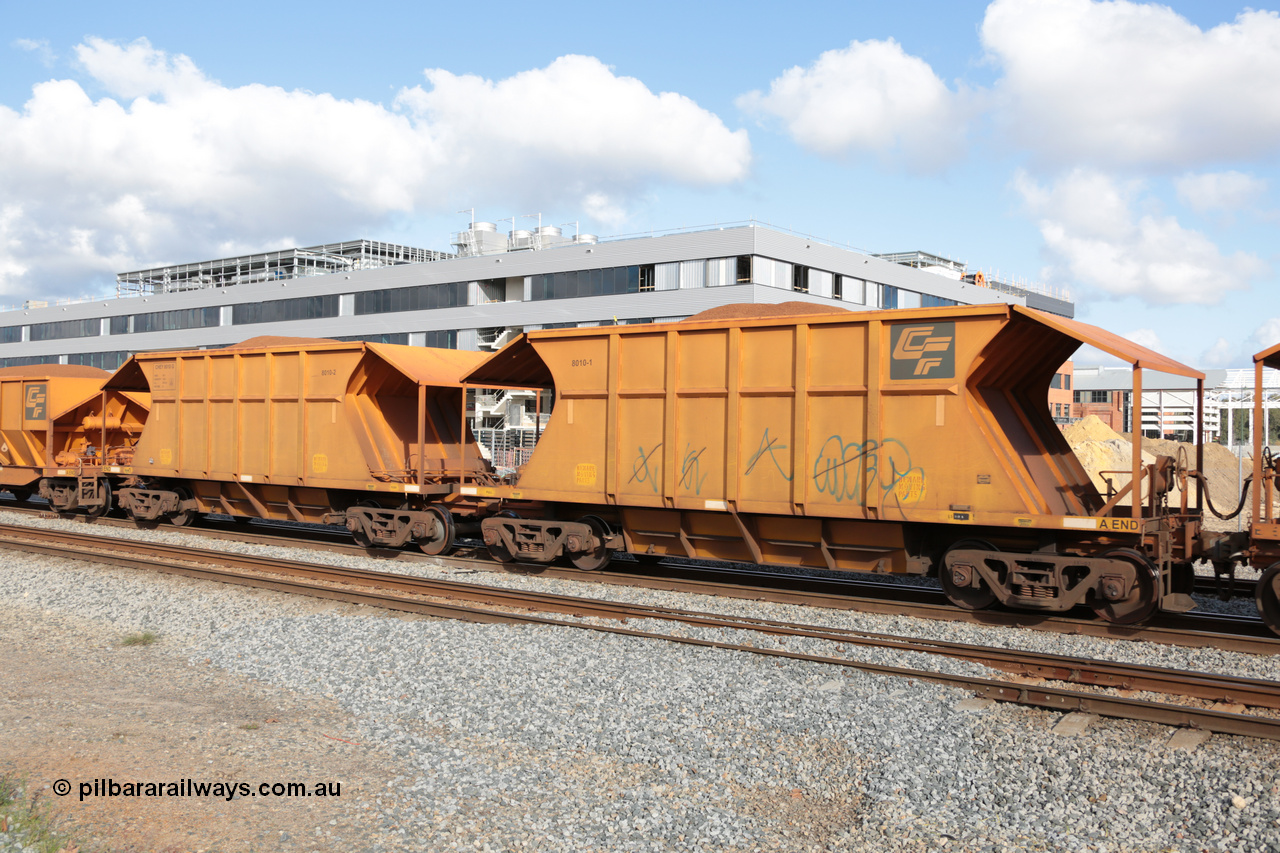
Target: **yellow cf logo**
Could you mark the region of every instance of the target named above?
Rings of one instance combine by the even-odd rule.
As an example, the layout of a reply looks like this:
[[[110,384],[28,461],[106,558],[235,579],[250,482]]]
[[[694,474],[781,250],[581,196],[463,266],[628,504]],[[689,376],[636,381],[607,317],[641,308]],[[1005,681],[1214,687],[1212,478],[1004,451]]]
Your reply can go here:
[[[892,355],[894,360],[917,361],[913,372],[914,376],[927,376],[930,370],[942,364],[944,359],[928,356],[929,353],[944,352],[950,347],[953,337],[934,335],[934,325],[905,328],[901,333]]]

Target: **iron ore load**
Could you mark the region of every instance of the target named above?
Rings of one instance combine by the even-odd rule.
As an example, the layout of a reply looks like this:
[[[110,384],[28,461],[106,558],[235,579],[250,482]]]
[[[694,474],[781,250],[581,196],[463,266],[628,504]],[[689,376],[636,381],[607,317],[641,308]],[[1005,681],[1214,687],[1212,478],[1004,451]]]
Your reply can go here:
[[[556,407],[531,459],[509,486],[462,490],[512,501],[539,501],[552,511],[534,517],[487,517],[482,523],[485,542],[498,560],[548,561],[565,555],[582,568],[600,568],[613,552],[938,576],[951,601],[972,610],[998,602],[1014,608],[1058,612],[1086,604],[1106,621],[1139,622],[1158,610],[1190,610],[1191,563],[1204,548],[1198,507],[1167,506],[1169,487],[1187,471],[1168,456],[1142,467],[1139,432],[1134,434],[1134,465],[1112,494],[1099,494],[1052,419],[1045,402],[1051,377],[1081,344],[1089,344],[1134,366],[1135,399],[1140,399],[1141,372],[1148,368],[1203,380],[1202,374],[1103,330],[1020,307],[1006,305],[857,313],[796,305],[772,309],[770,317],[715,309],[676,324],[534,331],[523,335],[465,378],[472,385],[518,382],[555,391]]]

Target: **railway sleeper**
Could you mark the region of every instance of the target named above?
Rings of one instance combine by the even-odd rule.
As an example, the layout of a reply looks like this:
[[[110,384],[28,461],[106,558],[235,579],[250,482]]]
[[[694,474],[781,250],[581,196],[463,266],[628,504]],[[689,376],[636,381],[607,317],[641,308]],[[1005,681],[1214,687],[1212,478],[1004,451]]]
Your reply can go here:
[[[1157,588],[1153,568],[1134,552],[1127,558],[1120,556],[1083,557],[1049,553],[1021,554],[973,549],[954,549],[946,555],[944,567],[951,587],[964,591],[987,588],[1000,603],[1013,608],[1057,612],[1067,611],[1078,605],[1088,604],[1096,610],[1109,608],[1126,615],[1154,607]],[[1180,601],[1170,600],[1166,609],[1179,609]],[[1165,598],[1175,599],[1176,594]]]
[[[400,548],[412,541],[419,543],[441,542],[440,551],[428,551],[428,553],[441,553],[453,544],[454,527],[447,511],[438,511],[432,508],[424,510],[394,509],[366,506],[354,506],[341,513],[326,517],[326,522],[343,524],[362,545],[389,548]]]
[[[147,489],[134,487],[121,489],[118,493],[118,503],[133,519],[145,521],[154,521],[164,517],[176,516],[183,513],[192,513],[199,510],[198,502],[193,498],[186,498],[176,491],[161,489]]]

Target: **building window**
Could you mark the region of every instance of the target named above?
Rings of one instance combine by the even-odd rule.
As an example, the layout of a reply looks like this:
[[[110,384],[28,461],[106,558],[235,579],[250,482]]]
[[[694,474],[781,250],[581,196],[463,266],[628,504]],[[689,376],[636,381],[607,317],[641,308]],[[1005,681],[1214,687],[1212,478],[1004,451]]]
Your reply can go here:
[[[71,320],[48,323],[36,324],[31,325],[31,341],[55,340],[69,338],[97,336],[101,334],[101,322],[98,318],[97,319]]]
[[[220,307],[215,307],[167,311],[133,315],[133,333],[180,330],[184,329],[215,327],[220,324]],[[111,334],[118,334],[115,321],[119,319],[127,322],[128,318],[112,318]]]
[[[881,307],[885,309],[896,309],[898,306],[898,288],[888,285],[884,285],[882,289],[882,302]]]
[[[358,341],[376,343],[404,345],[408,345],[408,333],[387,333],[383,334],[375,334],[348,336],[333,337],[332,339],[337,341],[348,342]]]
[[[232,320],[234,325],[303,320],[335,317],[339,316],[339,295],[329,295],[234,305]]]
[[[531,300],[539,300],[586,297],[641,292],[653,289],[653,266],[636,266],[560,272],[531,276]]]
[[[1063,382],[1063,388],[1067,390],[1071,390],[1071,374],[1062,374]]]
[[[1090,396],[1089,402],[1096,404],[1107,404],[1111,402],[1111,391],[1095,391],[1097,390],[1088,392]]]
[[[752,279],[752,263],[751,256],[738,256],[736,260],[736,283],[751,283]]]
[[[109,334],[114,335],[121,334],[125,334],[129,332],[129,316],[117,316],[109,318]]]
[[[808,268],[798,264],[793,266],[792,271],[792,290],[795,292],[809,293],[808,276]]]
[[[457,330],[435,330],[425,332],[425,346],[434,348],[457,349]]]
[[[133,354],[127,351],[111,351],[109,352],[81,353],[67,355],[67,364],[84,365],[99,368],[104,370],[113,371],[117,369]]]
[[[468,284],[464,282],[424,285],[356,293],[354,311],[356,315],[424,310],[467,306],[468,302]]]
[[[19,326],[0,327],[0,343],[8,343],[21,342],[23,326]]]
[[[10,367],[27,366],[45,364],[58,364],[58,356],[35,356],[33,357],[16,357],[0,359],[0,367]]]
[[[1063,389],[1062,380],[1062,374],[1055,373],[1052,378],[1050,387],[1054,389]]]
[[[861,279],[844,276],[838,276],[841,299],[859,304],[864,304],[866,300],[866,282]]]

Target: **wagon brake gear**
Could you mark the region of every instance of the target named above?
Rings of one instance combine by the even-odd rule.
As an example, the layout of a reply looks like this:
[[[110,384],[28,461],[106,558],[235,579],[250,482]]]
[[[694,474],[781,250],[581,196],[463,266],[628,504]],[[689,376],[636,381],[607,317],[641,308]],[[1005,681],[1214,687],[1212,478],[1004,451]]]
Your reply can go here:
[[[139,521],[156,521],[162,518],[180,519],[174,522],[177,526],[185,526],[191,523],[198,512],[197,503],[185,487],[177,487],[173,489],[151,488],[145,485],[132,485],[118,492],[117,500],[119,505],[132,520]]]
[[[413,542],[426,554],[434,556],[444,554],[452,548],[455,540],[456,530],[452,516],[446,508],[433,504],[422,510],[384,507],[367,498],[348,508],[342,517],[342,522],[362,547],[399,548]]]
[[[71,512],[79,508],[85,508],[91,518],[99,517],[111,509],[111,490],[107,479],[95,476],[43,478],[39,483],[39,494],[46,499],[54,510],[62,513]]]
[[[536,562],[551,562],[561,556],[568,556],[578,568],[588,571],[600,570],[609,562],[611,551],[620,546],[620,537],[612,533],[602,519],[594,516],[587,516],[576,522],[502,517],[485,518],[481,524],[484,542],[496,559],[506,562],[512,560],[526,560]]]
[[[979,540],[964,540],[947,551],[940,573],[949,598],[959,606],[974,610],[986,605],[982,587],[988,589],[992,599],[1015,608],[1063,613],[1080,604],[1089,604],[1102,619],[1125,624],[1143,619],[1153,612],[1158,602],[1155,567],[1139,553],[1130,549],[1115,549],[1095,558],[1044,552],[1018,554],[977,547]]]

